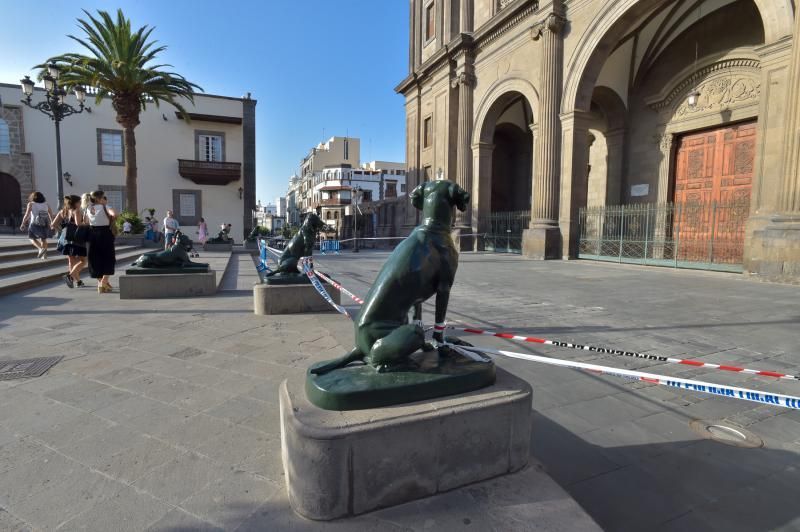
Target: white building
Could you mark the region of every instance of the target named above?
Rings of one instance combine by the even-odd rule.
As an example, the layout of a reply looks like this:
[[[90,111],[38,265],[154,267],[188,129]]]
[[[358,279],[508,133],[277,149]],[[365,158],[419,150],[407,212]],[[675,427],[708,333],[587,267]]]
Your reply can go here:
[[[287,212],[287,208],[286,197],[280,196],[276,198],[275,202],[277,210],[276,212],[278,216],[286,217]]]
[[[155,217],[162,220],[167,210],[173,210],[182,227],[192,236],[200,217],[204,218],[209,228],[219,227],[223,223],[233,223],[233,235],[249,233],[255,201],[255,101],[248,96],[243,98],[198,94],[193,105],[186,100],[182,103],[192,121],[187,122],[168,103],[157,107],[150,105],[141,113],[139,126],[135,129],[138,173],[138,204],[141,217],[149,216],[148,209],[156,209]],[[22,213],[29,193],[34,190],[40,190],[54,209],[58,203],[56,151],[54,125],[48,116],[21,103],[23,95],[19,85],[0,83],[0,224],[9,222],[12,215]],[[106,99],[97,106],[90,96],[86,100],[92,111],[66,117],[61,123],[62,170],[69,178],[64,180],[64,194],[78,194],[98,189],[105,190],[111,206],[121,211],[126,199],[123,133],[110,102]],[[44,91],[37,88],[32,97],[33,105],[44,99]],[[77,108],[74,96],[68,96],[66,101]]]

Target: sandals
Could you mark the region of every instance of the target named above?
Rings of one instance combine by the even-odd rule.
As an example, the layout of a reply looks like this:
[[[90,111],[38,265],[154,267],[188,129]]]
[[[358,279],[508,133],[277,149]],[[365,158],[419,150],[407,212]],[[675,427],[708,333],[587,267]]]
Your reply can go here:
[[[65,283],[67,287],[71,289],[74,288],[74,282],[70,274],[65,274],[63,277]]]

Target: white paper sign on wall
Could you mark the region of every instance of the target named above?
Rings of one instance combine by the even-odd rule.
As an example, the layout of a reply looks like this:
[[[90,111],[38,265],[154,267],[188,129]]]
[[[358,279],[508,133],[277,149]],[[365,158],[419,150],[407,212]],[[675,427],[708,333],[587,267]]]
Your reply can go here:
[[[630,193],[631,197],[636,197],[647,196],[649,193],[649,184],[636,184],[631,186],[631,191]]]

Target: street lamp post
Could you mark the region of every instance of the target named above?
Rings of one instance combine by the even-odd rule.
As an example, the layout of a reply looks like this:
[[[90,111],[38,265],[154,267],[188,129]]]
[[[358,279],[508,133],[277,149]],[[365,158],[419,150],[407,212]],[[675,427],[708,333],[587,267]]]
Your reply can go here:
[[[57,167],[57,193],[59,202],[63,201],[64,196],[60,138],[60,122],[67,116],[80,113],[84,111],[91,112],[90,108],[84,106],[86,91],[82,86],[75,86],[73,90],[79,104],[77,109],[64,102],[67,95],[66,90],[58,84],[60,69],[55,63],[50,63],[47,67],[47,73],[42,77],[45,88],[45,100],[36,104],[32,103],[31,98],[34,88],[34,83],[28,75],[20,81],[25,98],[20,102],[47,115],[55,122]]]
[[[354,243],[354,247],[353,252],[355,253],[359,252],[358,246],[357,229],[357,197],[362,191],[361,187],[357,185],[358,186],[352,187],[351,185],[351,199],[353,207],[353,211]]]

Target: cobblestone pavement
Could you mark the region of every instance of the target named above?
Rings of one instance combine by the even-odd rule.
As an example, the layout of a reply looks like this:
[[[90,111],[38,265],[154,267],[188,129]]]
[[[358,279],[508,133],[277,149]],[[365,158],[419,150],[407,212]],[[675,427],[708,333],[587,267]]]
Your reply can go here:
[[[511,359],[501,359],[498,364],[533,384],[535,412],[531,448],[533,455],[603,528],[610,530],[800,530],[800,514],[795,507],[800,488],[800,412],[785,409]],[[449,321],[566,341],[789,373],[800,374],[800,357],[797,352],[800,317],[800,287],[760,283],[732,274],[617,265],[583,261],[535,262],[511,255],[463,254],[450,301]],[[641,360],[471,335],[464,338],[475,344],[609,366],[632,369],[800,396],[800,382]],[[344,286],[363,298],[387,254],[374,252],[317,258],[317,269],[333,273]],[[720,422],[728,426],[745,429],[763,440],[764,448],[740,448],[700,437],[688,424],[695,419]],[[353,340],[347,322],[333,333],[344,346]],[[426,322],[433,322],[432,305],[426,306]]]
[[[91,288],[69,290],[61,283],[0,298],[0,360],[62,355],[66,357],[41,378],[0,382],[0,530],[146,530],[171,531],[202,530],[276,531],[291,530],[391,531],[398,530],[524,530],[571,531],[596,530],[596,526],[537,463],[519,473],[352,519],[328,523],[309,522],[293,514],[286,499],[280,452],[277,388],[286,376],[303,372],[312,361],[339,355],[352,338],[351,325],[337,314],[267,317],[254,315],[251,286],[257,277],[249,255],[234,255],[220,292],[212,298],[119,301],[118,293],[99,295]],[[382,256],[364,254],[375,267]]]

